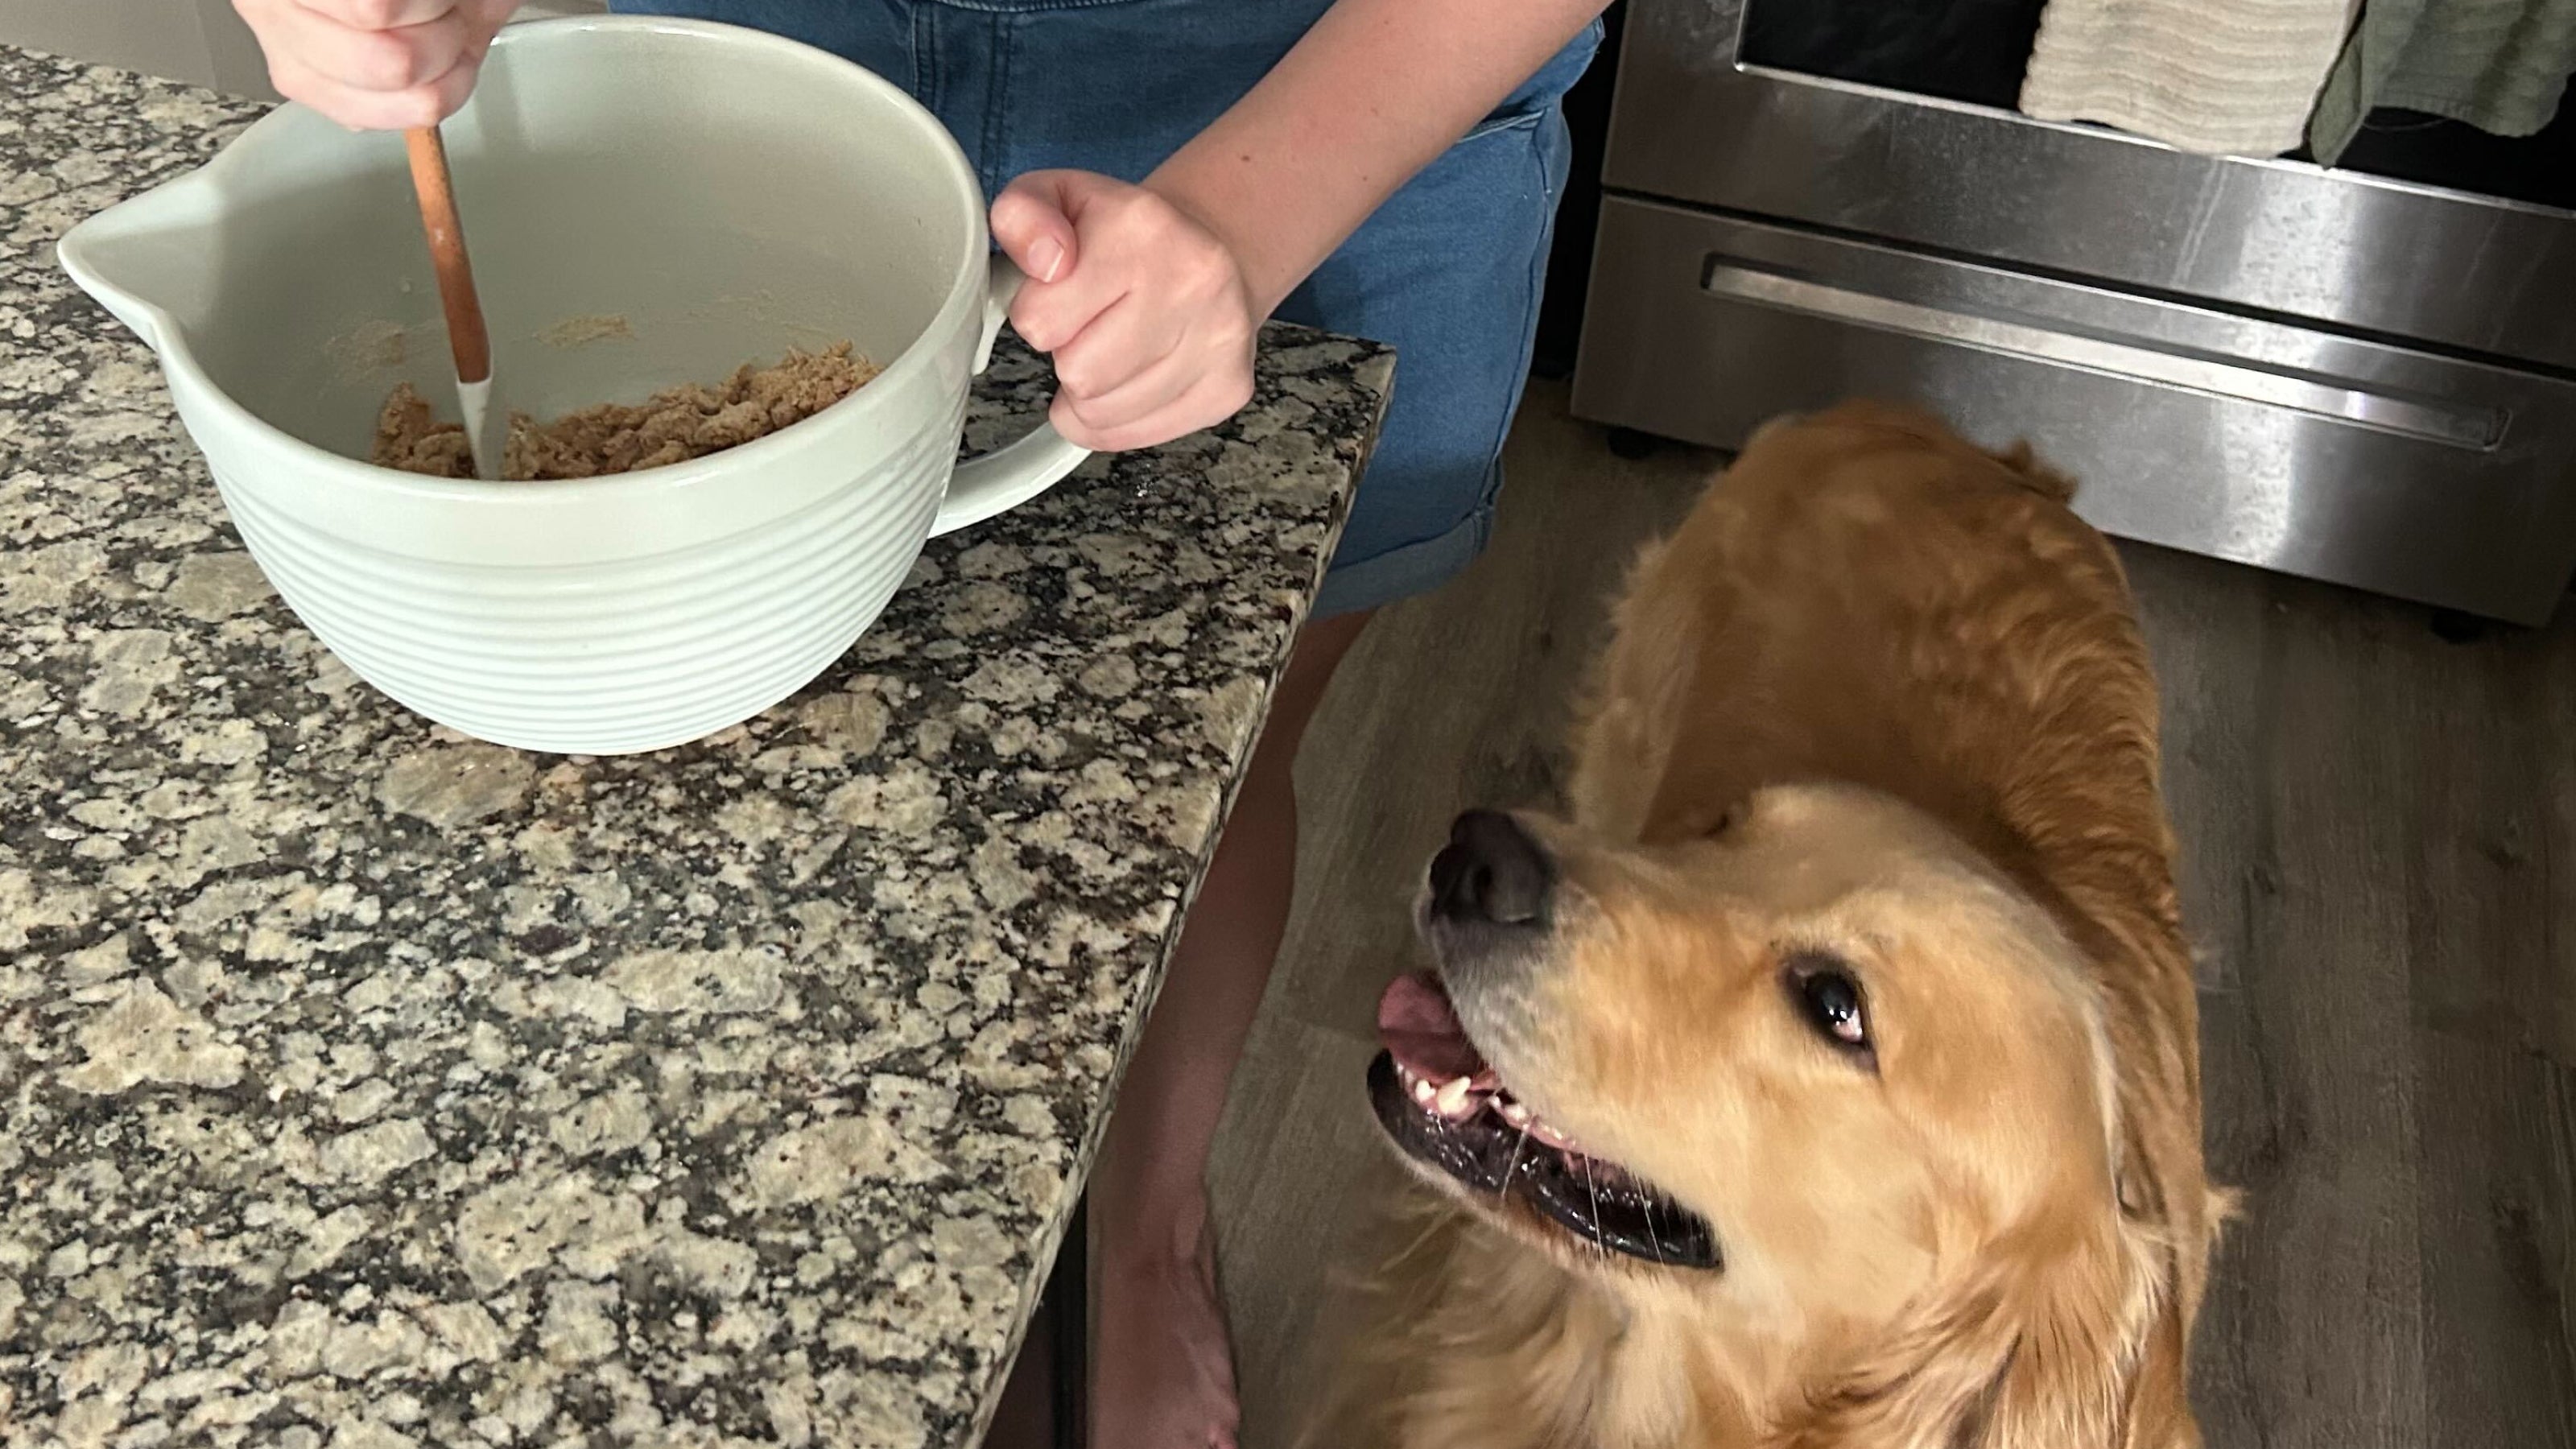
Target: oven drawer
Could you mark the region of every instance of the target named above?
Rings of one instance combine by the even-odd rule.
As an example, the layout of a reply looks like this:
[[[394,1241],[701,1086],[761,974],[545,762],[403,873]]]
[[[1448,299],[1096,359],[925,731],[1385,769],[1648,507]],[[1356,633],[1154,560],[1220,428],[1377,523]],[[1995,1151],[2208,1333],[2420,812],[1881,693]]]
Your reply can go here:
[[[2576,559],[2576,383],[2259,318],[1616,196],[1605,201],[1575,385],[1575,409],[1586,418],[1713,446],[1735,447],[1766,418],[1862,394],[1925,403],[1989,446],[2024,437],[2082,481],[2078,511],[2111,534],[2519,622],[2539,623],[2553,611]]]

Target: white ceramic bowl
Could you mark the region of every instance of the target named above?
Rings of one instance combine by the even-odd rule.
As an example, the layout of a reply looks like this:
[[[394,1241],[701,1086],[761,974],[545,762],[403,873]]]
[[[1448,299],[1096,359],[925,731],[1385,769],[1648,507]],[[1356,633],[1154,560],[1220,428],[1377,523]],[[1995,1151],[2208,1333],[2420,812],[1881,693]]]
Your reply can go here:
[[[418,713],[481,739],[529,749],[627,753],[687,742],[753,716],[809,683],[877,619],[930,534],[976,521],[1043,491],[1085,456],[1048,429],[957,468],[964,405],[1017,279],[989,263],[982,194],[960,150],[934,118],[893,85],[824,52],[746,29],[652,18],[584,18],[512,26],[495,43],[473,102],[446,126],[458,198],[493,339],[499,402],[541,416],[729,375],[740,364],[847,339],[886,370],[850,398],[776,435],[690,463],[593,481],[526,483],[433,480],[363,464],[381,400],[402,379],[453,415],[454,375],[400,136],[352,133],[297,105],[271,113],[199,171],[83,222],[59,246],[70,275],[157,349],[178,409],[253,556],[297,616],[360,676]]]

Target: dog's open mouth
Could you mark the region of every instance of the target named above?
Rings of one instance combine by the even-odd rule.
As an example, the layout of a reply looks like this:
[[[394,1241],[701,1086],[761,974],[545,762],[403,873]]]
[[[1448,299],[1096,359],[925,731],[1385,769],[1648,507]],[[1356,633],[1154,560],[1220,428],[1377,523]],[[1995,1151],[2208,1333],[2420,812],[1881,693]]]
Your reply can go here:
[[[1427,972],[1394,981],[1380,1000],[1379,1027],[1385,1048],[1368,1071],[1370,1096],[1381,1125],[1405,1154],[1441,1171],[1473,1192],[1520,1200],[1580,1239],[1636,1258],[1672,1267],[1717,1268],[1723,1263],[1712,1225],[1614,1164],[1591,1156],[1515,1099],[1467,1037],[1441,984]]]

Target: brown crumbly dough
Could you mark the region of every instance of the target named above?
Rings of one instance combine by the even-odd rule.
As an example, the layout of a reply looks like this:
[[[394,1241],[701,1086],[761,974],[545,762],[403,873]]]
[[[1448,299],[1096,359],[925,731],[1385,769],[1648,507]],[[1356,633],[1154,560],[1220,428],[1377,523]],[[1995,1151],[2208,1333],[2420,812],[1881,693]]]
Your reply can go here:
[[[538,340],[556,348],[573,348],[609,339],[632,340],[634,335],[628,321],[622,314],[593,314],[566,317],[538,334]]]
[[[681,385],[658,393],[640,407],[606,404],[580,410],[543,425],[515,411],[510,418],[503,476],[512,481],[584,478],[674,464],[747,443],[804,419],[847,396],[881,371],[843,342],[820,353],[792,352],[774,367],[743,366],[722,386]],[[381,411],[370,461],[380,466],[447,478],[473,478],[470,446],[460,423],[438,422],[426,401],[407,382],[396,387]]]

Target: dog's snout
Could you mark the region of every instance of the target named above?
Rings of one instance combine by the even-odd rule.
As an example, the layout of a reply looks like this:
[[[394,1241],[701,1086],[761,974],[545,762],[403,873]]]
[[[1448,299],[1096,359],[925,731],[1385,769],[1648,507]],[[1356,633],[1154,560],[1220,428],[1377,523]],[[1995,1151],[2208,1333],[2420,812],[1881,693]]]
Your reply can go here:
[[[1526,927],[1544,925],[1555,871],[1545,850],[1511,816],[1491,811],[1470,811],[1455,821],[1449,844],[1436,855],[1430,869],[1431,911],[1435,917],[1455,922]]]

